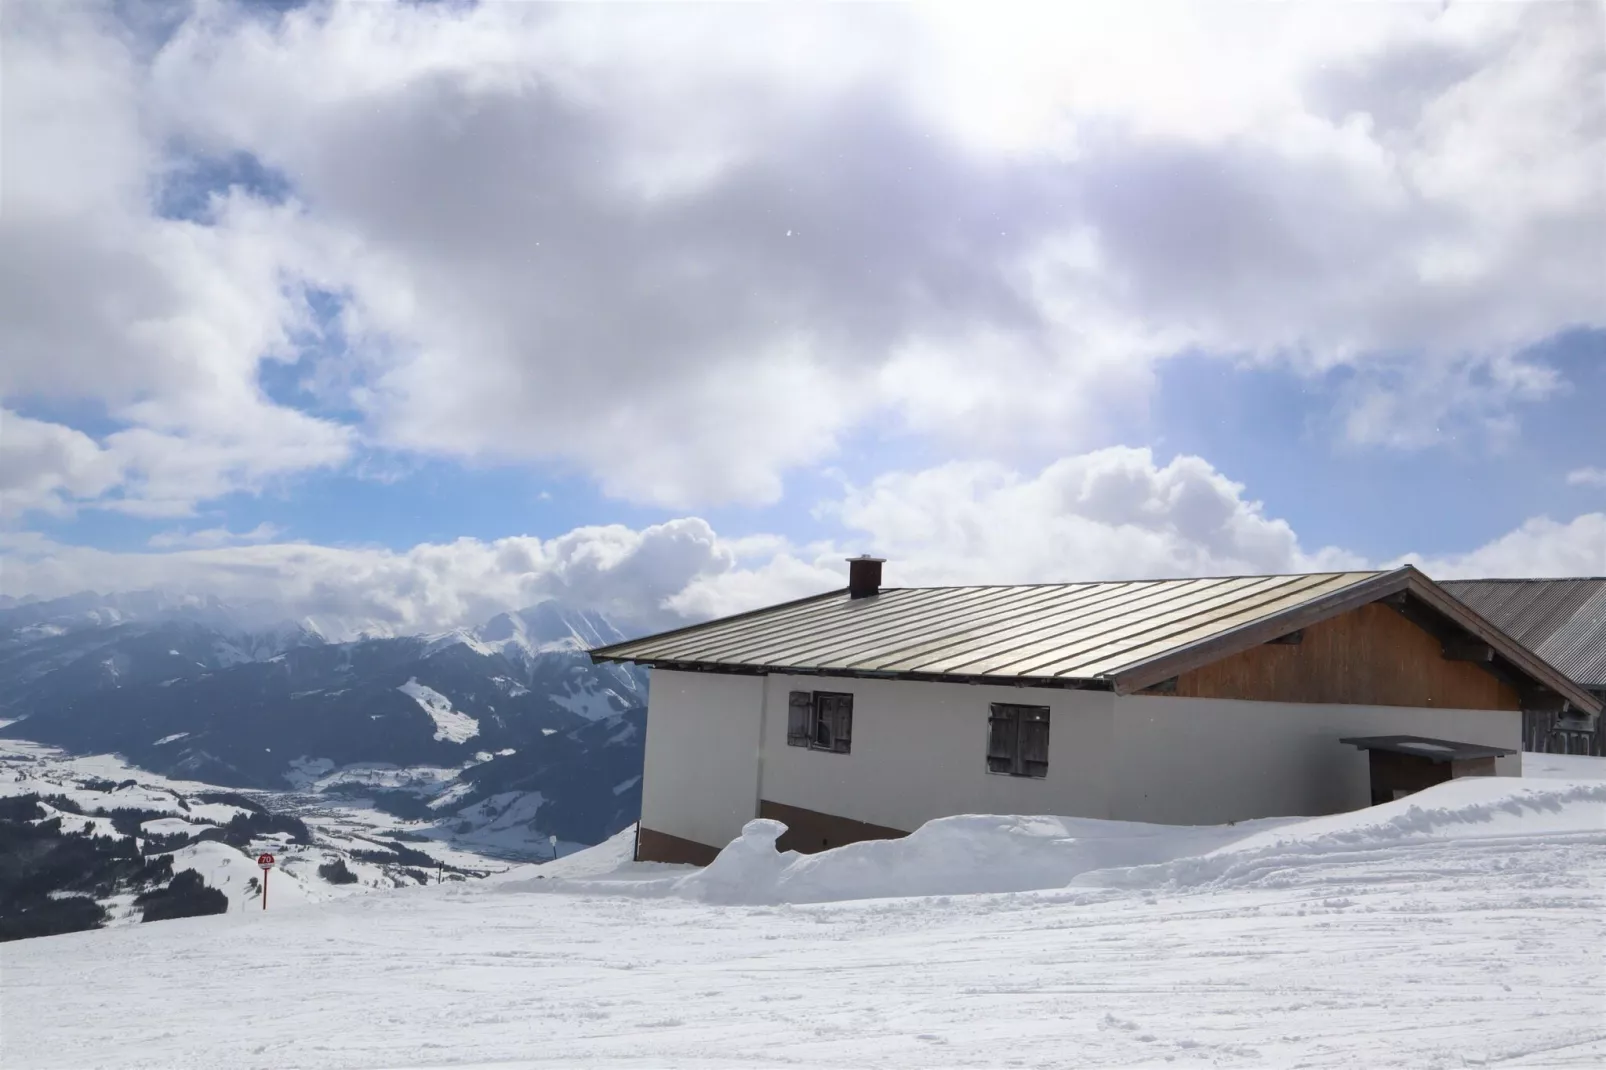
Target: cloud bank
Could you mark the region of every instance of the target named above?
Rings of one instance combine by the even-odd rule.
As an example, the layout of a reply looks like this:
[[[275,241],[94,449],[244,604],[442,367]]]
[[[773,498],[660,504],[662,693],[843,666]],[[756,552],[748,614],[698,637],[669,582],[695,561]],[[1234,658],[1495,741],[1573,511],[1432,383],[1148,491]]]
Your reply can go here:
[[[260,493],[380,450],[472,461],[506,460],[584,474],[613,496],[676,510],[777,500],[789,473],[826,463],[855,432],[907,435],[983,465],[927,478],[967,484],[1115,440],[1170,355],[1194,351],[1337,383],[1338,426],[1349,440],[1408,450],[1462,435],[1508,436],[1522,407],[1567,385],[1531,348],[1565,328],[1603,326],[1599,287],[1606,256],[1606,16],[1597,4],[1197,8],[1070,5],[1051,13],[918,8],[320,3],[290,10],[209,0],[153,8],[21,0],[5,19],[6,212],[0,217],[1,501],[12,514],[96,506],[146,516],[181,516],[230,492]]]
[[[1381,567],[1337,548],[1305,549],[1287,523],[1270,517],[1235,484],[1198,457],[1179,457],[1160,465],[1146,450],[1110,449],[1061,459],[1033,473],[991,465],[951,465],[883,476],[830,504],[849,534],[841,541],[799,546],[777,536],[726,538],[695,516],[634,530],[620,525],[581,527],[555,538],[516,537],[418,545],[406,551],[278,542],[123,554],[62,545],[35,535],[2,536],[7,594],[54,597],[92,588],[103,593],[158,589],[174,595],[221,598],[265,623],[285,618],[314,620],[330,637],[431,632],[480,623],[499,612],[551,599],[603,612],[638,633],[838,588],[845,584],[845,555],[868,551],[890,557],[886,580],[891,585],[1072,581]],[[1413,560],[1434,576],[1606,574],[1606,514],[1592,512],[1565,523],[1540,519],[1465,555]]]

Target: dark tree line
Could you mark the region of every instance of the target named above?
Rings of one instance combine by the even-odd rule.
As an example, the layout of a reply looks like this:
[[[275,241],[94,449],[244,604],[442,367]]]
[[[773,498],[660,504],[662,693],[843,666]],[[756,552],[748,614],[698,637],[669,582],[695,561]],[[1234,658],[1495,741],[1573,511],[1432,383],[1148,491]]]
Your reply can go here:
[[[0,798],[0,941],[94,929],[105,924],[109,916],[97,900],[125,891],[139,891],[136,901],[145,921],[226,911],[228,902],[222,892],[207,887],[200,875],[190,871],[174,874],[172,854],[141,855],[135,835],[141,820],[160,815],[124,808],[105,815],[104,830],[91,823],[83,831],[64,833],[60,815],[47,820],[42,800],[59,810],[79,811],[68,799],[32,794]]]

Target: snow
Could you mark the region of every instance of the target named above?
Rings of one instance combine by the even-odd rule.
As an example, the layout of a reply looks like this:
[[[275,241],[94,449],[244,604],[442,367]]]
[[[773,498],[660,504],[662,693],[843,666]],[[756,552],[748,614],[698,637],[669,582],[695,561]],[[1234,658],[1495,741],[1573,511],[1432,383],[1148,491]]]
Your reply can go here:
[[[477,654],[487,657],[498,655],[499,650],[493,646],[482,642],[468,630],[459,629],[426,637],[424,656],[429,656],[449,647],[460,645],[465,646]]]
[[[180,732],[163,737],[155,741],[154,745],[159,746],[167,744],[187,737],[191,734],[187,732]]]
[[[172,817],[147,820],[143,822],[140,827],[143,834],[148,836],[152,835],[193,834],[206,826],[198,826],[181,818]]]
[[[1606,990],[1606,784],[1599,779],[1468,779],[1351,815],[1190,829],[1040,817],[962,817],[934,823],[903,841],[862,844],[802,859],[773,851],[773,827],[759,822],[705,871],[629,863],[629,833],[545,866],[521,867],[495,882],[417,887],[277,910],[278,883],[268,909],[10,943],[0,977],[0,1064],[36,1067],[442,1068],[655,1067],[1308,1067],[1602,1066],[1606,1057],[1600,1010]]]
[[[530,690],[508,676],[496,676],[491,679],[511,697],[517,697],[531,693]]]
[[[1523,777],[1530,778],[1592,780],[1606,780],[1606,757],[1536,753],[1524,753],[1522,760]]]
[[[437,725],[434,739],[461,743],[479,734],[479,725],[477,719],[453,709],[449,699],[440,693],[420,683],[413,677],[397,689],[413,698]]]
[[[204,841],[173,852],[175,873],[188,870],[197,871],[208,886],[222,891],[228,898],[230,912],[239,912],[248,907],[261,911],[260,888],[261,870],[255,862],[255,856],[223,843]],[[277,867],[269,877],[269,909],[289,909],[327,898],[327,892],[310,893],[304,882]]]
[[[622,794],[634,787],[641,779],[641,775],[639,774],[630,778],[615,785],[612,792],[617,796]]]
[[[604,879],[614,883],[636,880],[653,880],[694,871],[696,866],[633,861],[636,829],[633,825],[600,844],[563,855],[557,859],[532,865],[519,866],[486,878],[483,883],[487,885],[504,885],[508,891],[532,890],[538,887],[523,882],[558,879],[577,880]]]

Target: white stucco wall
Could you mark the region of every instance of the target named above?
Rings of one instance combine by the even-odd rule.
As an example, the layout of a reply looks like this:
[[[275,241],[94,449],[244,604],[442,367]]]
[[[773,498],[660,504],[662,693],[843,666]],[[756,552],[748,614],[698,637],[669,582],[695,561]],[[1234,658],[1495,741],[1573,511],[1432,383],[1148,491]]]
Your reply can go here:
[[[1367,755],[1337,741],[1343,736],[1411,734],[1521,749],[1521,715],[1517,712],[1279,703],[1115,695],[1105,692],[816,677],[753,677],[654,670],[648,718],[642,820],[648,828],[719,848],[735,837],[763,799],[902,830],[913,830],[932,818],[964,813],[1036,813],[1179,824],[1212,824],[1263,816],[1315,815],[1359,808],[1370,803]],[[1047,706],[1051,711],[1048,777],[1039,780],[991,774],[985,761],[989,705],[995,701]],[[852,753],[828,753],[786,746],[787,694],[793,689],[840,691],[855,695]],[[1520,755],[1498,762],[1501,775],[1520,774]]]
[[[1109,795],[1112,693],[822,677],[772,676],[766,681],[766,714],[760,792],[763,799],[907,831],[933,818],[961,813],[1044,813],[1073,816],[1106,817]],[[993,701],[1045,706],[1050,708],[1049,775],[1040,780],[988,773],[986,764],[989,706]],[[855,695],[852,753],[827,753],[786,745],[787,694],[793,690],[846,692]]]
[[[720,848],[739,835],[743,824],[757,815],[757,785],[764,677],[672,672],[658,668],[652,672],[647,720],[642,805],[643,827]]]
[[[1520,775],[1521,714],[1514,711],[1475,711],[1405,707],[1275,703],[1165,697],[1127,696],[1115,699],[1112,818],[1171,824],[1214,824],[1253,817],[1318,815],[1361,808],[1370,804],[1368,758],[1365,753],[1336,741],[1341,737],[1376,735],[1417,735],[1516,749],[1519,754],[1496,761],[1499,775]]]

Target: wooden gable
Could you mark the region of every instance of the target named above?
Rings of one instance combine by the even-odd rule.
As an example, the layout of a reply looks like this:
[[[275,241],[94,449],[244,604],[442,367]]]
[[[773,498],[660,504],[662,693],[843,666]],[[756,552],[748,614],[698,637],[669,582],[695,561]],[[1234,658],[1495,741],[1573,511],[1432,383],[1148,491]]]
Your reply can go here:
[[[1509,710],[1522,709],[1516,689],[1477,663],[1447,659],[1439,639],[1388,606],[1374,602],[1304,627],[1295,642],[1267,642],[1177,675],[1174,685],[1149,691],[1187,697],[1311,703]]]

